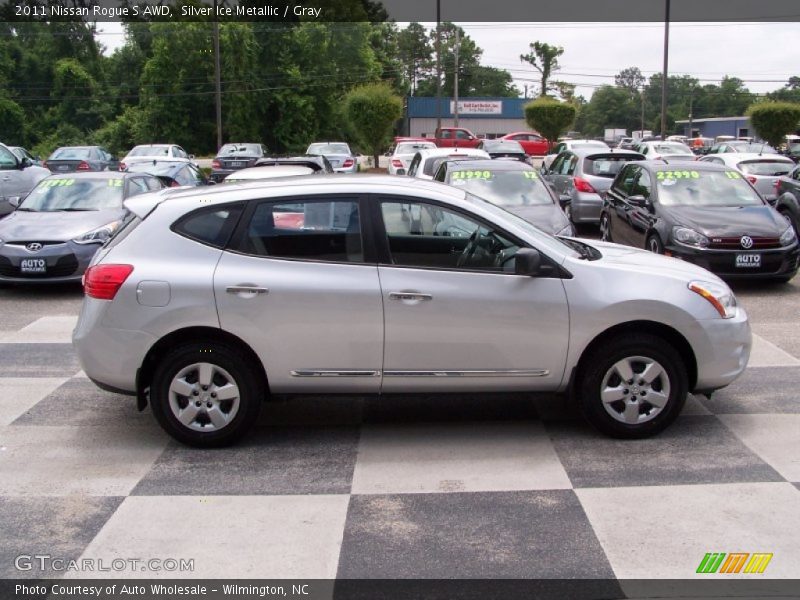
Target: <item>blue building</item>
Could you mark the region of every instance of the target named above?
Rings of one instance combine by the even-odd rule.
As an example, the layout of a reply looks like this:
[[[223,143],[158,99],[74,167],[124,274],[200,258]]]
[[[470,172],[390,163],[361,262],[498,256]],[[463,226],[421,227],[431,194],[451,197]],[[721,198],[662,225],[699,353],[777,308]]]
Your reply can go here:
[[[471,97],[459,99],[459,113],[458,126],[468,129],[480,137],[493,138],[517,131],[526,131],[530,129],[525,122],[523,106],[532,100],[521,98],[508,98]],[[434,137],[437,121],[437,99],[433,97],[422,97],[412,96],[407,98],[404,134],[415,137]],[[452,97],[442,97],[440,106],[442,127],[455,127],[455,107]]]
[[[749,117],[745,116],[738,116],[736,117],[725,117],[693,119],[691,123],[691,132],[689,129],[689,120],[682,120],[676,121],[676,130],[680,131],[687,137],[702,137],[713,138],[724,135],[739,138],[756,136],[755,132],[752,127]]]

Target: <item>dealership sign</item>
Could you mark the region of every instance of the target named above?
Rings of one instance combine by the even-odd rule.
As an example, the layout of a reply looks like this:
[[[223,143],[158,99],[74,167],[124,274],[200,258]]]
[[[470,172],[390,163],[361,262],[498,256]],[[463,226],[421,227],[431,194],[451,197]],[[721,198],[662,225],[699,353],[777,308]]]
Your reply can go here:
[[[463,115],[476,114],[502,114],[502,101],[476,100],[460,100],[458,103],[458,112]],[[450,100],[450,110],[451,114],[455,114],[455,102]]]

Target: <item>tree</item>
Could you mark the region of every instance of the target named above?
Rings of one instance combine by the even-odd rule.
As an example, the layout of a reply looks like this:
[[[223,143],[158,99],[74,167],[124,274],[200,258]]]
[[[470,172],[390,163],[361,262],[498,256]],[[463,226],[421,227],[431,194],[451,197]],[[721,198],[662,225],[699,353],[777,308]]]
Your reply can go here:
[[[409,83],[411,95],[415,93],[418,81],[431,71],[433,63],[433,49],[431,45],[425,27],[413,21],[409,26],[399,32],[397,36],[397,52],[399,61],[404,67],[404,73]]]
[[[794,131],[800,126],[800,103],[766,101],[751,105],[748,109],[747,113],[756,132],[771,145],[775,147],[781,144],[785,135]]]
[[[363,85],[355,88],[346,95],[344,101],[345,115],[351,126],[354,133],[363,146],[370,151],[374,159],[374,165],[377,166],[380,152],[388,141],[389,135],[396,120],[402,116],[403,104],[401,98],[394,94],[389,86],[383,83]]]
[[[559,70],[558,57],[564,53],[564,48],[557,46],[552,46],[543,42],[536,41],[530,44],[531,53],[520,55],[521,61],[530,63],[541,75],[541,82],[540,97],[545,97],[550,86],[548,84],[552,72]]]
[[[638,67],[628,67],[615,76],[615,85],[629,91],[633,95],[637,94],[641,89],[646,80]]]
[[[524,110],[527,124],[548,139],[551,146],[554,140],[574,122],[577,112],[576,107],[572,104],[545,97],[541,97],[525,105]]]

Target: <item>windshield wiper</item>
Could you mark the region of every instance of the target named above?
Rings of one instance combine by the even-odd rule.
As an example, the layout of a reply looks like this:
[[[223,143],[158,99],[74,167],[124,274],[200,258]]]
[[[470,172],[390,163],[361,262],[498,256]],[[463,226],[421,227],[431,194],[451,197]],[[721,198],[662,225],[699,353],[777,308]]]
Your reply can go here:
[[[558,237],[559,240],[568,245],[575,250],[579,254],[581,259],[589,259],[592,255],[586,246],[580,243],[570,239],[562,237]]]
[[[15,210],[19,211],[28,212],[41,212],[35,209],[22,207],[19,207]]]
[[[76,208],[72,207],[74,208],[68,208],[56,209],[57,212],[74,212],[95,211],[99,209],[83,208]]]

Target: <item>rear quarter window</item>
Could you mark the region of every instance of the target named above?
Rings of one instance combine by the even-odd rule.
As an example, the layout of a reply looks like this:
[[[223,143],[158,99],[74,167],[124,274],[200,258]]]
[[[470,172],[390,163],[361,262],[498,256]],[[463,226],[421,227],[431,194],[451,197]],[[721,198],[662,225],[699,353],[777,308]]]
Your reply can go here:
[[[173,232],[193,240],[220,249],[226,246],[242,212],[242,205],[234,205],[200,209],[186,215],[177,221],[172,227]]]

